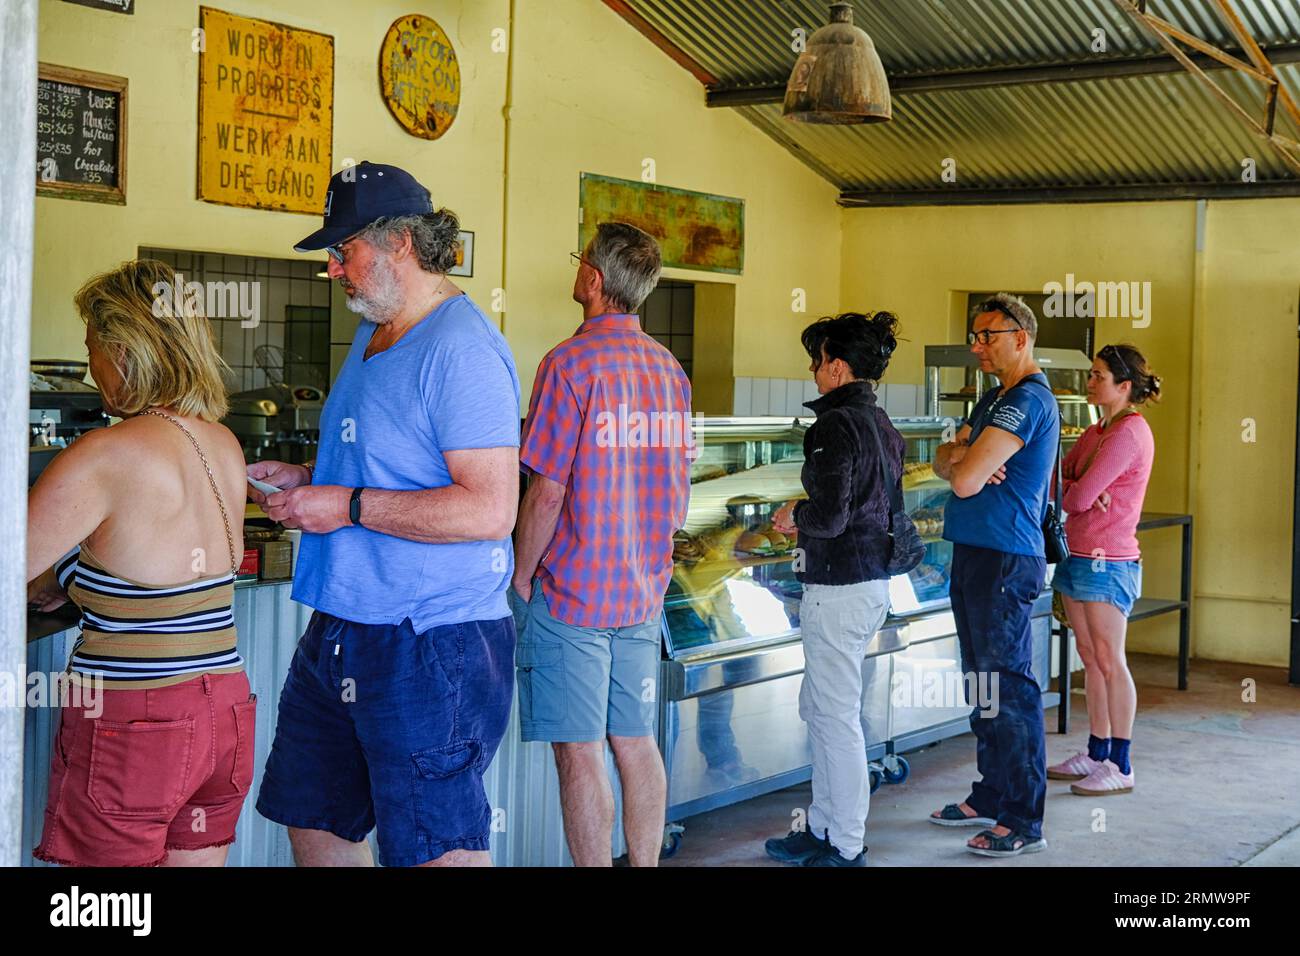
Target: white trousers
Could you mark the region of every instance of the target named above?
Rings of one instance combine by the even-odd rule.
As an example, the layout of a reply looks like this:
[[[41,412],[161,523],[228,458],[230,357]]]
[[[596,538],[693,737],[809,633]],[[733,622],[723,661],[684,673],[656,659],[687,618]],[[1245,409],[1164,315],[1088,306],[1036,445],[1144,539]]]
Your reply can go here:
[[[863,704],[863,660],[868,645],[884,621],[890,607],[887,579],[840,586],[805,584],[801,604],[801,627],[805,666],[799,701],[799,714],[808,726],[812,757],[812,800],[807,821],[813,835],[828,834],[831,843],[847,858],[856,857],[863,847],[870,797],[868,763],[861,719]]]

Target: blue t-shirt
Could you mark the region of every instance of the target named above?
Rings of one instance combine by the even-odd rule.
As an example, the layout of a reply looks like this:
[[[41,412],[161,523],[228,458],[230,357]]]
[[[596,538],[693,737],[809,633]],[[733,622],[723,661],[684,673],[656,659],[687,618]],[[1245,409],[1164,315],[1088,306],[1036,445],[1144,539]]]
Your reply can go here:
[[[441,488],[452,483],[443,453],[453,450],[519,446],[520,387],[510,349],[498,329],[467,296],[458,296],[442,303],[391,347],[363,362],[364,352],[377,326],[362,320],[345,362],[323,408],[314,483],[393,490]],[[302,603],[345,620],[366,624],[397,624],[409,617],[418,633],[436,626],[479,620],[497,620],[510,614],[506,593],[514,569],[511,538],[459,543],[421,543],[349,525],[328,534],[303,534],[292,597]]]
[[[1006,461],[1006,478],[1001,484],[987,485],[970,498],[949,497],[945,510],[944,538],[954,542],[1021,555],[1045,557],[1042,521],[1046,513],[1049,488],[1058,450],[1060,415],[1044,374],[1035,373],[1004,393],[1000,386],[985,394],[968,419],[972,430],[968,441],[973,445],[985,427],[994,426],[1018,436],[1025,444]]]

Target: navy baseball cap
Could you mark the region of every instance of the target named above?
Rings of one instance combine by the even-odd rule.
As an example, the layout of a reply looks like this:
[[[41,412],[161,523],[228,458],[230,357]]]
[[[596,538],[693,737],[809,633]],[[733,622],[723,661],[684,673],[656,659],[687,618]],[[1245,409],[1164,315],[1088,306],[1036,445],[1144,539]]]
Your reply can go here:
[[[362,161],[358,165],[346,167],[331,178],[325,201],[323,227],[309,235],[294,246],[296,252],[305,252],[323,249],[346,239],[382,217],[429,214],[433,211],[430,192],[407,172],[397,167]]]

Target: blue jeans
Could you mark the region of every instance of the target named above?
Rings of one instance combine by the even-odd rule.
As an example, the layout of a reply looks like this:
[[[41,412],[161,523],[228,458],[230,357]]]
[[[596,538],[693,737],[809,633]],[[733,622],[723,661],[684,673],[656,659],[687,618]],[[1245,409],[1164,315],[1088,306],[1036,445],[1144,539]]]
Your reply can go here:
[[[997,706],[993,716],[984,716],[978,708],[972,709],[971,726],[977,741],[977,766],[981,779],[974,782],[966,803],[979,815],[993,818],[1005,827],[1034,839],[1041,836],[1046,794],[1046,757],[1041,690],[1032,670],[1031,610],[1044,582],[1046,567],[1044,559],[955,543],[951,570],[950,597],[957,628],[964,672],[987,676],[988,686],[995,689]]]

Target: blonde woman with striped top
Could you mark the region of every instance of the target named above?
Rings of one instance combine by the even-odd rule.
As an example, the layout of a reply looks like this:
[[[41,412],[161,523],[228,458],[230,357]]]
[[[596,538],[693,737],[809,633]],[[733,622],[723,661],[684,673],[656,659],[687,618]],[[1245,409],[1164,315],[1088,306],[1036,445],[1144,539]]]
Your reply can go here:
[[[251,779],[255,705],[236,643],[232,588],[241,551],[245,469],[240,443],[220,422],[228,406],[208,320],[188,311],[176,315],[170,296],[174,272],[160,261],[131,261],[86,283],[74,300],[86,327],[90,371],[109,413],[123,421],[83,435],[52,461],[30,493],[28,515],[29,603],[47,611],[70,599],[81,609],[81,633],[68,664],[71,682],[92,687],[64,707],[55,741],[43,837],[34,855],[52,863],[94,866],[223,865]]]

